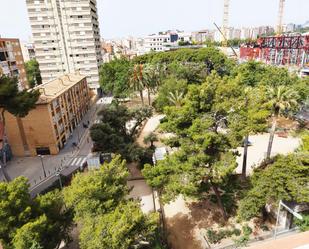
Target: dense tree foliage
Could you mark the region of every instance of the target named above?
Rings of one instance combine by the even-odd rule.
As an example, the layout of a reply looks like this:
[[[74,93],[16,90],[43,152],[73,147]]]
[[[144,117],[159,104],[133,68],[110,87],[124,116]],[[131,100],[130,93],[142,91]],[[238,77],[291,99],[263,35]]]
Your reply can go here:
[[[162,52],[156,53],[150,53],[134,58],[134,63],[145,64],[149,63],[156,64],[161,64],[166,65],[166,70],[169,71],[169,64],[173,65],[175,63],[179,63],[179,65],[185,66],[186,64],[190,66],[190,63],[204,63],[206,72],[210,72],[215,69],[220,75],[224,75],[229,74],[235,64],[232,60],[230,60],[222,53],[217,49],[213,47],[208,48],[196,49],[179,49],[175,51]]]
[[[303,134],[302,135],[302,143],[300,149],[301,151],[308,152],[309,150],[309,131],[307,131]]]
[[[61,193],[58,191],[53,192],[40,196],[34,200],[30,199],[28,180],[22,176],[9,183],[0,183],[0,193],[1,197],[0,208],[0,240],[5,249],[7,248],[26,249],[30,248],[36,244],[45,249],[53,249],[57,247],[62,240],[69,241],[69,232],[71,227],[72,221],[71,211],[64,208],[63,198]]]
[[[127,249],[136,247],[137,248],[153,248],[151,245],[155,236],[155,232],[157,228],[158,217],[154,214],[146,216],[142,212],[139,205],[136,202],[131,201],[124,203],[120,203],[115,209],[108,213],[86,220],[80,238],[81,243],[80,244],[82,249]]]
[[[236,167],[235,156],[232,152],[235,147],[242,145],[244,140],[245,147],[243,167],[243,180],[246,176],[246,151],[248,144],[248,138],[250,134],[265,131],[268,126],[268,121],[276,105],[273,98],[268,98],[269,88],[282,89],[302,89],[303,81],[290,74],[284,69],[279,69],[254,62],[248,62],[234,68],[230,75],[222,77],[213,70],[202,84],[189,84],[186,93],[176,105],[164,100],[161,108],[166,115],[165,119],[161,126],[163,130],[173,133],[177,136],[166,142],[175,147],[179,147],[178,151],[161,161],[154,167],[146,165],[143,173],[150,185],[160,190],[164,200],[172,200],[180,194],[191,196],[196,196],[200,191],[211,188],[216,195],[219,206],[225,211],[220,199],[220,187],[224,187],[225,183]],[[294,100],[290,98],[283,98],[283,102],[279,104],[286,111]],[[163,98],[159,90],[159,98]],[[160,89],[164,89],[164,83]],[[167,82],[173,87],[171,83]]]
[[[188,86],[187,81],[185,80],[178,80],[175,78],[169,78],[164,81],[162,85],[159,89],[157,97],[154,102],[155,109],[162,112],[164,107],[166,106],[179,104],[181,100],[187,92]],[[177,99],[179,101],[174,101]]]
[[[148,246],[143,248],[151,248],[157,227],[157,218],[155,214],[145,215],[142,213],[138,202],[127,199],[129,191],[127,184],[128,171],[126,167],[126,162],[121,160],[120,156],[116,156],[110,163],[106,163],[98,170],[91,171],[85,174],[77,174],[74,178],[71,185],[65,189],[64,195],[67,206],[74,209],[75,216],[75,220],[81,224],[80,245],[82,249],[104,249],[119,248],[126,249],[133,248],[134,245],[147,244]]]
[[[30,88],[33,88],[34,86],[42,84],[42,80],[40,71],[39,66],[39,65],[36,59],[31,59],[31,60],[25,63],[25,67],[27,78],[28,83]]]
[[[165,160],[161,161],[154,167],[147,164],[142,172],[150,185],[159,189],[164,199],[168,201],[174,199],[180,194],[188,196],[197,196],[199,192],[208,188],[212,188],[217,197],[217,200],[222,212],[223,217],[227,218],[220,196],[219,186],[223,184],[236,167],[235,155],[231,151],[231,146],[227,134],[221,133],[218,130],[220,126],[224,125],[226,112],[222,107],[221,93],[224,86],[224,82],[220,76],[213,72],[201,86],[191,85],[182,105],[165,107],[166,118],[166,122],[162,124],[162,128],[177,135],[179,150],[170,156]]]
[[[301,232],[309,231],[309,216],[308,214],[306,215],[302,215],[303,219],[301,220],[299,219],[295,219],[295,225],[298,226]]]
[[[129,86],[130,72],[132,66],[131,62],[124,58],[119,58],[121,59],[115,59],[108,63],[105,63],[101,66],[100,71],[100,84],[103,91],[107,93],[111,93],[116,97],[127,97],[131,92],[131,90]]]
[[[98,114],[101,120],[101,122],[92,126],[90,132],[91,137],[94,142],[94,150],[97,151],[103,152],[120,154],[125,158],[130,161],[134,161],[138,158],[143,156],[143,150],[134,143],[134,139],[137,133],[139,126],[148,118],[152,116],[152,111],[150,107],[143,107],[130,110],[126,107],[115,102],[112,104],[104,107]]]
[[[261,215],[261,213],[266,204],[272,204],[277,205],[280,200],[286,201],[309,202],[309,177],[308,179],[309,171],[308,151],[304,154],[293,154],[286,156],[277,156],[272,164],[268,165],[266,169],[257,170],[253,175],[251,179],[251,184],[252,186],[240,203],[239,210],[239,217],[246,220]]]
[[[120,156],[118,156],[109,163],[104,165],[98,170],[90,171],[86,174],[80,173],[76,174],[70,186],[64,190],[64,195],[66,203],[68,207],[74,208],[75,216],[75,220],[81,220],[89,216],[95,216],[102,213],[107,213],[113,210],[128,194],[129,190],[126,184],[127,182],[128,173],[125,161],[121,160]]]
[[[244,181],[246,176],[247,156],[249,137],[251,134],[265,131],[267,127],[267,119],[270,115],[270,111],[267,105],[267,99],[263,89],[258,86],[263,78],[263,73],[265,73],[265,69],[262,64],[251,61],[250,62],[240,65],[234,69],[232,77],[227,81],[226,86],[225,102],[223,100],[224,108],[230,110],[227,117],[228,121],[228,126],[230,130],[229,136],[234,146],[238,146],[242,144],[244,148],[242,168],[242,177]]]
[[[5,124],[4,113],[6,111],[18,117],[23,117],[27,115],[30,110],[34,108],[39,96],[39,90],[33,91],[29,91],[25,90],[21,91],[18,90],[18,82],[17,78],[10,78],[6,76],[0,76],[0,107],[2,120]]]
[[[102,89],[106,92],[111,92],[116,97],[123,97],[128,96],[133,91],[138,91],[141,96],[142,94],[142,90],[147,88],[148,92],[155,92],[156,88],[160,85],[162,80],[170,77],[187,80],[190,83],[202,83],[207,75],[214,70],[221,76],[230,74],[235,65],[234,61],[227,58],[224,54],[214,47],[208,47],[210,48],[194,49],[181,49],[174,51],[151,53],[139,56],[130,61],[124,58],[117,59],[102,65],[100,71],[100,82]]]

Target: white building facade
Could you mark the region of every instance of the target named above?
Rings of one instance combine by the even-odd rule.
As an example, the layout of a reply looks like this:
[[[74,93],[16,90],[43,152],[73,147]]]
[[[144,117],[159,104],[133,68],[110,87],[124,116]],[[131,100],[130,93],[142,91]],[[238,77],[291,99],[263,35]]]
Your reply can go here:
[[[158,33],[160,34],[153,34],[145,37],[144,40],[144,49],[146,53],[150,52],[151,51],[168,51],[172,45],[173,43],[173,41],[170,34],[162,34]],[[178,37],[174,40],[177,41]]]
[[[191,42],[192,40],[192,33],[190,32],[174,31],[169,31],[165,32],[161,32],[157,34],[155,34],[149,35],[144,38],[144,52],[147,53],[151,51],[159,52],[171,50],[169,49],[173,48],[178,47],[178,43],[181,41],[182,42]]]
[[[24,60],[24,62],[27,62],[31,60],[31,59],[35,59],[35,51],[34,44],[29,42],[21,42],[21,47],[22,53]]]
[[[26,0],[28,12],[32,30],[34,44],[35,48],[36,58],[39,63],[43,82],[47,82],[60,76],[67,73],[73,73],[78,71],[82,74],[87,76],[87,81],[90,89],[99,89],[99,68],[102,63],[102,58],[98,17],[96,4],[96,0]]]

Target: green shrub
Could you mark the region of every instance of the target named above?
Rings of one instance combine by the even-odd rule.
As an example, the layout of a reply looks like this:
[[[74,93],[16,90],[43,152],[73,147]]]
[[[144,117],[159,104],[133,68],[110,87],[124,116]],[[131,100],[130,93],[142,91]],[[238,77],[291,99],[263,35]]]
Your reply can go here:
[[[246,225],[242,227],[243,236],[244,235],[248,235],[249,236],[252,232],[251,226],[250,228],[248,225]]]
[[[234,228],[233,231],[234,235],[239,236],[241,234],[241,230],[240,229]]]
[[[214,229],[208,229],[207,232],[207,237],[208,241],[212,244],[216,244],[221,242],[223,239],[231,237],[235,235],[235,236],[239,236],[241,233],[241,231],[239,229],[235,228],[233,229],[224,229],[217,231],[212,230]]]
[[[247,246],[248,243],[250,238],[250,234],[252,233],[252,229],[247,225],[246,225],[242,227],[242,231],[243,235],[240,237],[234,240],[234,241],[236,248],[240,247],[244,247]]]
[[[302,220],[296,219],[295,222],[296,226],[298,226],[300,230],[300,231],[305,232],[303,231],[308,231],[309,229],[309,215],[305,215],[301,216],[304,218]]]

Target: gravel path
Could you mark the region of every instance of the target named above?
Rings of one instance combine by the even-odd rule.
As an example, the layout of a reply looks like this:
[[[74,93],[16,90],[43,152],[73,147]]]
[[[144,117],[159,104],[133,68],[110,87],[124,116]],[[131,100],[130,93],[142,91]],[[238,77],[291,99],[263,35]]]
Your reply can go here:
[[[263,133],[265,134],[260,134],[249,136],[249,140],[253,145],[248,147],[247,168],[247,175],[251,174],[255,166],[262,162],[265,158],[269,139],[269,133]],[[272,152],[272,156],[279,154],[286,154],[294,152],[299,146],[301,141],[299,138],[289,136],[285,138],[275,135],[273,143]],[[242,162],[243,158],[242,154],[243,152],[243,148],[239,146],[238,150],[241,156],[237,158],[238,167],[235,172],[241,174],[242,168]]]

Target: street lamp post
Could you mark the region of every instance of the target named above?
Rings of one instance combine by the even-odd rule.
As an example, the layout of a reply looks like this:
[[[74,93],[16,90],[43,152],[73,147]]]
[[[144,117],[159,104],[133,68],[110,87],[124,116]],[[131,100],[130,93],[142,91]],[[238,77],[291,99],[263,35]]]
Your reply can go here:
[[[300,214],[293,210],[285,204],[280,200],[279,203],[277,214],[276,224],[275,229],[274,235],[274,239],[276,239],[277,235],[277,228],[279,224],[279,217],[281,206],[282,206],[295,217],[298,219],[302,220],[303,218]]]
[[[63,187],[61,177],[60,171],[57,171],[56,173],[56,177],[57,175],[59,180],[61,191]]]
[[[43,160],[44,156],[42,155],[38,155],[38,156],[41,160],[41,164],[43,171],[45,179],[47,177],[46,174],[46,173]]]
[[[79,126],[79,123],[78,123],[76,114],[74,114],[74,119],[76,122],[76,127],[78,138],[78,142],[80,142]]]

